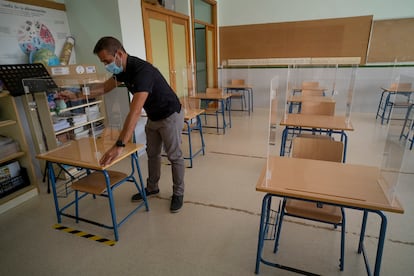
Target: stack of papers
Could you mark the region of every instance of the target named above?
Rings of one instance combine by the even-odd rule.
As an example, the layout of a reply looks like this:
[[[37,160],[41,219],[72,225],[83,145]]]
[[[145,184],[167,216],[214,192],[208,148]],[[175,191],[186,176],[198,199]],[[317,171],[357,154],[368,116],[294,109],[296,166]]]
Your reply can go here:
[[[71,126],[69,122],[68,122],[66,118],[61,118],[54,116],[53,119],[53,125],[54,131],[58,131],[62,130]]]
[[[87,122],[87,118],[86,114],[81,114],[73,116],[72,117],[72,124],[75,126],[83,124]]]

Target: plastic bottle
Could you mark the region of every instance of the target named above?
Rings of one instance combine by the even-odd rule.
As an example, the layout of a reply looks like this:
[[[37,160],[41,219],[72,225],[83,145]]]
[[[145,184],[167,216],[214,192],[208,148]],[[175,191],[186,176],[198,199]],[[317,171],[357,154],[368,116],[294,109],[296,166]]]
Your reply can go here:
[[[60,57],[60,64],[63,65],[68,65],[73,48],[75,43],[75,39],[72,36],[68,36],[64,45],[63,46]]]

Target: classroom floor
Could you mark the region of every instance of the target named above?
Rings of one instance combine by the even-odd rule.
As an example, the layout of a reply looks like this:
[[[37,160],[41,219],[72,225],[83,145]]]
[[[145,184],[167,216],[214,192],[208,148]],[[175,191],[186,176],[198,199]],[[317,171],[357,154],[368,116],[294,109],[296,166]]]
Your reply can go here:
[[[266,110],[257,108],[250,116],[241,112],[233,112],[232,127],[223,135],[217,135],[213,129],[205,129],[206,155],[194,158],[194,168],[186,168],[186,187],[184,208],[174,215],[169,210],[171,191],[171,167],[164,161],[160,186],[160,195],[149,199],[150,212],[140,211],[132,216],[119,230],[120,240],[112,246],[54,229],[56,219],[52,196],[46,192],[45,183],[40,183],[40,195],[0,215],[0,275],[212,275],[254,275],[261,202],[263,194],[254,190],[261,168],[265,165],[268,114]],[[362,215],[359,211],[346,210],[347,220],[345,262],[344,272],[338,270],[340,232],[327,225],[285,217],[278,255],[274,256],[270,251],[270,241],[264,252],[269,259],[276,259],[283,264],[323,275],[366,275],[362,256],[356,253]],[[397,191],[400,200],[405,209],[405,214],[387,214],[388,226],[381,271],[383,275],[414,275],[413,257],[414,253],[414,172],[412,169],[414,150],[406,154],[407,158]],[[383,139],[386,127],[376,122],[374,114],[351,114],[355,131],[349,134],[347,163],[380,165]],[[95,200],[85,199],[83,214],[109,221],[106,199],[99,198]],[[366,246],[372,264],[378,238],[378,217],[370,214],[367,229]],[[113,240],[113,231],[82,223],[78,224],[64,217],[61,225]],[[132,185],[126,184],[115,191],[118,216],[136,204],[130,202],[130,196],[134,193]],[[292,275],[296,274],[261,264],[260,275]],[[145,178],[146,174],[145,154],[140,162]],[[123,162],[117,169],[128,171],[129,162]]]

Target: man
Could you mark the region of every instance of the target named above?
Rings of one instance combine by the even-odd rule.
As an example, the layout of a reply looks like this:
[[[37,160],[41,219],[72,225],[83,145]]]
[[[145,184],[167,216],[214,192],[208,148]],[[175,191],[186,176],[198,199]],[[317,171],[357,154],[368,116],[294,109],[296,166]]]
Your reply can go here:
[[[147,196],[155,195],[159,193],[158,183],[160,178],[161,168],[161,151],[163,146],[172,167],[173,193],[170,208],[170,212],[178,212],[183,205],[184,187],[184,161],[181,149],[181,133],[184,123],[184,111],[182,111],[180,101],[165,79],[157,69],[149,63],[136,57],[128,55],[120,41],[112,37],[102,37],[96,44],[93,52],[114,76],[104,83],[104,93],[109,92],[122,81],[133,95],[129,111],[117,141],[115,145],[103,155],[100,161],[102,165],[110,164],[120,153],[126,142],[130,141],[141,114],[142,108],[146,111],[148,118],[145,129],[147,144],[146,150],[148,158],[148,173],[147,186],[145,190]],[[142,195],[138,193],[132,196],[132,201],[142,201]]]

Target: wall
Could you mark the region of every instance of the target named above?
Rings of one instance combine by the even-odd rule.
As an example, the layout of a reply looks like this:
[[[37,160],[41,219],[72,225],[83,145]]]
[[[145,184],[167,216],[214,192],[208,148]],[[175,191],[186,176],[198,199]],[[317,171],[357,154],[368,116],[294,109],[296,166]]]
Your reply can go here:
[[[392,1],[386,0],[349,0],[345,1],[341,0],[311,0],[292,0],[288,1],[282,0],[262,0],[258,1],[244,0],[218,0],[219,18],[219,26],[226,26],[265,23],[276,22],[283,22],[309,20],[346,17],[368,15],[373,15],[375,20],[414,17],[414,5],[412,0],[396,0]]]
[[[414,6],[412,0],[397,0],[393,1],[383,0],[367,0],[363,1],[355,0],[344,1],[340,0],[315,0],[311,1],[305,0],[293,0],[289,1],[279,0],[263,0],[259,1],[243,0],[218,0],[218,20],[220,26],[227,26],[281,22],[286,22],[355,16],[372,15],[374,20],[402,18],[414,18]],[[360,67],[357,72],[353,102],[353,112],[375,113],[380,95],[380,87],[390,81],[390,67]],[[255,107],[267,107],[269,100],[270,81],[276,74],[282,79],[287,77],[287,68],[251,68],[249,69],[221,69],[221,74],[238,78],[245,78],[254,87],[254,101]],[[414,67],[401,67],[401,73],[414,76]]]
[[[356,72],[355,84],[355,88],[353,96],[352,112],[365,113],[376,113],[381,94],[381,87],[388,87],[392,80],[391,76],[403,75],[407,76],[414,77],[414,67],[359,67]],[[218,71],[224,84],[230,80],[239,78],[244,79],[253,87],[254,95],[254,107],[267,108],[269,104],[270,83],[272,78],[278,76],[282,91],[286,90],[285,83],[287,78],[288,68],[247,68],[222,69]],[[341,84],[341,80],[348,76],[350,68],[339,68],[337,76],[338,83],[336,89],[339,93],[336,97],[337,102],[344,103],[343,108],[346,102],[347,84]],[[375,119],[375,115],[372,117]]]
[[[76,39],[75,48],[77,59],[76,63],[93,64],[98,65],[99,61],[93,53],[93,49],[97,40],[101,37],[109,35],[117,37],[121,37],[121,29],[117,1],[84,0],[85,1],[65,1],[67,15],[71,32]],[[102,70],[104,66],[98,66],[98,69]]]

